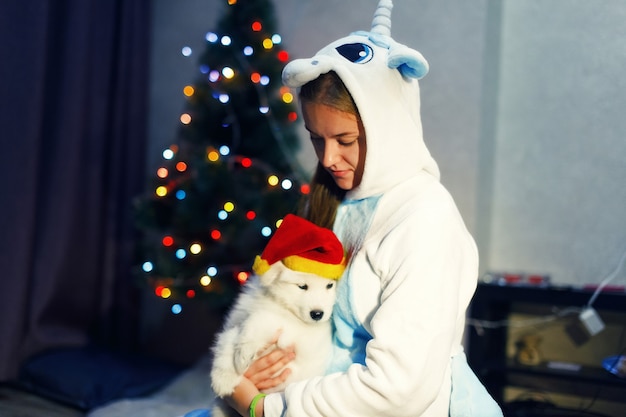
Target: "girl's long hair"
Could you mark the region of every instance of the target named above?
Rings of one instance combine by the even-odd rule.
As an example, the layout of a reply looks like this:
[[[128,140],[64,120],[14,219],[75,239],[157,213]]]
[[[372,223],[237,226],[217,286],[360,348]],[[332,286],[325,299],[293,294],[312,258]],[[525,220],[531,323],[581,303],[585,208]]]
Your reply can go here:
[[[318,225],[332,230],[338,206],[345,197],[346,191],[338,187],[330,174],[324,168],[318,161],[315,173],[312,179],[310,193],[302,200],[299,211],[299,215]],[[360,120],[360,116],[357,107],[349,92],[337,74],[331,71],[303,85],[300,90],[299,97],[301,103],[322,104],[354,115]]]

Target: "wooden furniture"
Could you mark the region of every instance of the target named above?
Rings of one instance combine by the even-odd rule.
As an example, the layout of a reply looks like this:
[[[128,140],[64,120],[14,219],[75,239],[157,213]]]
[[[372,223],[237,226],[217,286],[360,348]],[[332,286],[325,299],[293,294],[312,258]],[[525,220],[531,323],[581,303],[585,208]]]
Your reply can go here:
[[[626,378],[620,378],[603,369],[600,362],[597,366],[579,365],[571,360],[573,343],[561,332],[556,337],[563,341],[564,351],[557,353],[563,357],[537,362],[531,366],[521,364],[511,352],[510,327],[509,319],[517,313],[539,317],[559,309],[585,306],[593,295],[592,291],[567,287],[558,287],[531,285],[503,285],[480,283],[470,308],[470,324],[484,321],[485,327],[475,326],[468,328],[468,362],[500,405],[505,403],[505,388],[511,387],[563,394],[571,396],[590,397],[623,404],[626,411]],[[624,349],[626,326],[626,292],[601,292],[592,304],[597,312],[610,317],[613,330],[621,328],[621,336],[611,340],[620,340],[606,349],[618,349],[618,343],[623,343],[619,349]],[[578,316],[574,314],[559,320],[561,329],[569,323],[579,321]],[[602,332],[593,337],[602,337]],[[626,353],[614,351],[616,355]]]

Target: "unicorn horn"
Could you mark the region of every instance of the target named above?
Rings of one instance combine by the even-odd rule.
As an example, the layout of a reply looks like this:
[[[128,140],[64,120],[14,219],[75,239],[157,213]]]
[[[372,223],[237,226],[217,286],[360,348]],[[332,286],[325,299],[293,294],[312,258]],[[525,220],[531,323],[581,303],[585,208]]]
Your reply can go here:
[[[390,28],[391,30],[391,11],[393,7],[392,0],[380,0],[376,9],[372,23],[371,30],[372,33],[375,33],[388,36],[391,36]]]

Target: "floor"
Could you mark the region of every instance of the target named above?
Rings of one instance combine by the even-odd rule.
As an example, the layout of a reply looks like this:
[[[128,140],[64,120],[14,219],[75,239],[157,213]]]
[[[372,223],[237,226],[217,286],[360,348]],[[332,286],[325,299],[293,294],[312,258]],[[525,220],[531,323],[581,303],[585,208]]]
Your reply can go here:
[[[53,402],[26,392],[6,386],[0,386],[0,417],[85,417],[85,412]]]

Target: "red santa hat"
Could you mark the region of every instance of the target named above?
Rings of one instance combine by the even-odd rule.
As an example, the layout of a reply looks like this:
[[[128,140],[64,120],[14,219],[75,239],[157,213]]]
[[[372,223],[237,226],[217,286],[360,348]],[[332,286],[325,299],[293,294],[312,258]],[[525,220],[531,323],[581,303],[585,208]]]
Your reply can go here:
[[[298,216],[288,214],[266,246],[262,254],[256,257],[253,267],[254,272],[262,276],[275,262],[282,261],[285,266],[292,270],[316,274],[331,279],[339,279],[346,267],[346,260],[343,249],[342,244],[331,230],[320,227]]]

